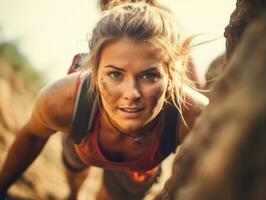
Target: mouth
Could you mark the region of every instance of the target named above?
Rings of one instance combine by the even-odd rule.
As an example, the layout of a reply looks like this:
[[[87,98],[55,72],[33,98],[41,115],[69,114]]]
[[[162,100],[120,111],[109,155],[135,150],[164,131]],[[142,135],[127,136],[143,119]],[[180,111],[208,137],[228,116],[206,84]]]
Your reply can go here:
[[[144,107],[119,107],[119,110],[126,113],[138,113],[144,110]]]

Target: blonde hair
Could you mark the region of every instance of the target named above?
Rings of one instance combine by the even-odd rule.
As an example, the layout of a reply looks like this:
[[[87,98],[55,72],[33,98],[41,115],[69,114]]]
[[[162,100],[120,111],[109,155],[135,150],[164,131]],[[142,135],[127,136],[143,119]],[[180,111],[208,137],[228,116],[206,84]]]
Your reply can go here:
[[[102,49],[111,42],[113,42],[123,37],[127,37],[135,40],[148,42],[160,49],[163,54],[163,59],[166,64],[170,82],[170,86],[166,96],[166,102],[174,104],[182,115],[181,104],[185,103],[185,99],[182,88],[181,86],[190,82],[186,75],[186,68],[184,64],[187,59],[190,49],[190,45],[192,38],[188,38],[182,42],[179,33],[176,29],[177,27],[172,14],[166,10],[156,6],[151,5],[145,2],[125,3],[121,3],[121,1],[113,1],[108,6],[108,10],[105,10],[101,18],[94,29],[89,44],[90,51],[87,66],[90,69],[92,77],[89,84],[89,95],[92,95],[95,91],[98,92],[96,85],[98,67]]]
[[[154,6],[158,8],[162,9],[166,11],[171,12],[170,9],[165,6],[158,1],[160,0],[100,0],[99,5],[100,5],[100,9],[103,13],[103,11],[108,10],[112,7],[119,4],[124,3],[129,3],[144,2],[152,6]]]

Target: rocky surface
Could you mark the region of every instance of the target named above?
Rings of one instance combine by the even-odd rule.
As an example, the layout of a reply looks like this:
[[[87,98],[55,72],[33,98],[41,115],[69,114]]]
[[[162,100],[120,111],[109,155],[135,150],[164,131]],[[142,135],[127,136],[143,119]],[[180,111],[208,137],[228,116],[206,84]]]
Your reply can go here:
[[[230,58],[235,49],[239,42],[242,37],[243,33],[250,22],[260,15],[262,12],[266,10],[266,1],[264,0],[237,0],[236,3],[236,8],[232,14],[231,13],[230,21],[228,25],[225,29],[225,33],[224,34],[226,38],[226,55],[228,59]]]
[[[215,84],[213,89],[212,100],[204,113],[197,121],[192,131],[184,143],[174,162],[173,171],[173,175],[167,182],[163,191],[157,199],[216,200],[264,200],[266,196],[265,186],[266,184],[266,172],[265,174],[266,160],[265,154],[266,150],[266,92],[265,88],[266,82],[265,76],[266,72],[266,15],[265,13],[249,25],[242,35],[238,45],[233,47],[234,51],[230,57],[226,68]],[[253,4],[248,0],[244,2]],[[255,1],[254,3],[259,3],[262,1]],[[236,37],[237,41],[240,37]]]

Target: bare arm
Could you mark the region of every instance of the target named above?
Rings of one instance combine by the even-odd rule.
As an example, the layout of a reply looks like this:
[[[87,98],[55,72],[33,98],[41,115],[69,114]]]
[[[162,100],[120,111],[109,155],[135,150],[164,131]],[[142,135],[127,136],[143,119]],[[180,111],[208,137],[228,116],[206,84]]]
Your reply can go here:
[[[0,173],[0,196],[4,196],[9,187],[15,182],[40,153],[51,134],[58,130],[63,131],[67,131],[70,124],[73,111],[74,99],[73,93],[74,89],[69,86],[74,84],[72,78],[65,80],[63,80],[56,83],[43,89],[38,96],[30,119],[18,132],[15,140],[10,148]],[[68,90],[65,90],[67,86]]]
[[[9,150],[7,157],[1,171],[0,176],[0,191],[4,194],[11,184],[19,178],[19,177],[23,172],[31,163],[37,156],[40,152],[42,149],[48,138],[46,137],[40,138],[42,137],[36,136],[36,135],[33,131],[29,130],[27,126],[24,126],[19,132],[14,142]]]

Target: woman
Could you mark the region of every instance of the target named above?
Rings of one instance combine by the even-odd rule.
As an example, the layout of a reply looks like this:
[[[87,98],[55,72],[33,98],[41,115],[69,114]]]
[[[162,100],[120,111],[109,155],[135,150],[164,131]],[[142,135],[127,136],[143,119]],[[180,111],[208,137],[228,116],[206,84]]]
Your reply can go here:
[[[84,180],[88,176],[89,166],[96,166],[104,168],[103,184],[96,199],[142,199],[147,191],[156,180],[160,172],[160,163],[181,143],[195,119],[208,102],[206,98],[189,87],[184,68],[181,64],[186,57],[188,52],[187,40],[183,43],[179,40],[171,14],[163,9],[139,2],[141,3],[122,3],[118,5],[111,4],[110,10],[105,11],[94,29],[89,45],[90,49],[89,57],[82,71],[70,75],[42,89],[37,98],[31,118],[19,132],[14,143],[10,149],[0,175],[0,194],[4,195],[9,187],[38,155],[50,136],[57,131],[65,132],[63,158],[70,189],[69,199],[77,199],[79,189]],[[90,120],[90,131],[81,138],[81,142],[73,143],[73,127],[77,126],[76,116],[81,96],[81,88],[88,89],[88,99],[94,99]],[[168,142],[175,145],[169,152]],[[168,137],[169,133],[174,131],[174,136]],[[176,120],[169,116],[177,116]],[[169,129],[168,125],[177,129]],[[172,142],[173,137],[177,143]],[[166,151],[161,150],[166,147]]]

